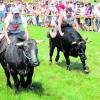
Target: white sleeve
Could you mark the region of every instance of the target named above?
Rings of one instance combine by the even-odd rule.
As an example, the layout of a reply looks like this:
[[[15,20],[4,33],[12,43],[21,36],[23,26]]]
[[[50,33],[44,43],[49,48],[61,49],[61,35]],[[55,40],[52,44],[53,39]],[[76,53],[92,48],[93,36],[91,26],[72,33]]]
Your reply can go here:
[[[25,17],[21,16],[23,27],[24,29],[27,28],[27,19]]]

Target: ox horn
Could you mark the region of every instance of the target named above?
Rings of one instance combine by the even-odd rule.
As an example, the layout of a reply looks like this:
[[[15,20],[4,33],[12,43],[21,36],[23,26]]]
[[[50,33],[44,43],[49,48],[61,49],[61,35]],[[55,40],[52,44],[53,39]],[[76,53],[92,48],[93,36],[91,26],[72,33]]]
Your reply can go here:
[[[77,43],[75,40],[73,43],[72,41],[72,45]]]
[[[79,45],[86,42],[82,41],[78,43]]]
[[[45,42],[45,40],[36,40],[36,43],[40,43]]]
[[[24,42],[20,42],[15,44],[17,45],[15,46],[23,46],[24,44]]]

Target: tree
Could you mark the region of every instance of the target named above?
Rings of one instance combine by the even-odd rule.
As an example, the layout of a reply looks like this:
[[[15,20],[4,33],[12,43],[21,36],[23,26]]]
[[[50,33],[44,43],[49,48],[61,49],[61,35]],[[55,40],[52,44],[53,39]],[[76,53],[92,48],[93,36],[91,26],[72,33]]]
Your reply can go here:
[[[96,2],[96,0],[93,1]]]

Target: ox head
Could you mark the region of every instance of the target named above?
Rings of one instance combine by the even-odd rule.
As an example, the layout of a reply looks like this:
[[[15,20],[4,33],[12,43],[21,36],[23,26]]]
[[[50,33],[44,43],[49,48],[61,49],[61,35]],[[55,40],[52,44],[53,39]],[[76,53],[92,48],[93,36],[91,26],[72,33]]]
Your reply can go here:
[[[86,60],[85,52],[86,48],[86,41],[84,40],[77,42],[76,41],[72,42],[72,45],[74,49],[75,49],[82,60]]]
[[[37,58],[38,50],[36,41],[32,40],[30,40],[23,42],[15,44],[22,50],[22,51],[24,58],[29,62],[31,66],[38,66],[39,65],[38,56]]]

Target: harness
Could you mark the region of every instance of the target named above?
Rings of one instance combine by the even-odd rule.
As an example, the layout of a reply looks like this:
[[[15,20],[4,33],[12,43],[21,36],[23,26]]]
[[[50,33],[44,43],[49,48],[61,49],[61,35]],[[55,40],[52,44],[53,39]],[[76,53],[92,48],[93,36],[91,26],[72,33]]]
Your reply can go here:
[[[24,50],[23,53],[24,57],[26,57],[29,61],[33,58],[27,56],[27,55]]]
[[[28,68],[29,62],[30,62],[32,58],[27,55],[25,51],[23,51],[24,59],[24,66],[28,66],[24,68],[26,69],[23,71],[18,71],[20,74],[25,75],[28,73]]]

